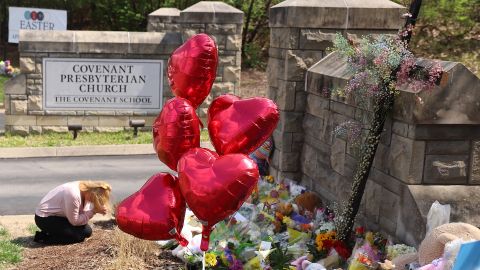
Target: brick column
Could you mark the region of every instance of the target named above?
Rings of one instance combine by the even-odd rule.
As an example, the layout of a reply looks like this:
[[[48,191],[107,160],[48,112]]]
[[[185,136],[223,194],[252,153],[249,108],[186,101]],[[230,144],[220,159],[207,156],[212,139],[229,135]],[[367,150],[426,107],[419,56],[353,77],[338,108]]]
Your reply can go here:
[[[380,0],[373,2],[327,1],[288,0],[272,7],[269,12],[270,22],[270,43],[268,67],[268,96],[278,104],[281,116],[279,124],[273,135],[275,146],[271,166],[271,174],[281,181],[284,177],[295,179],[301,179],[300,154],[302,150],[304,139],[304,133],[302,124],[307,103],[307,96],[305,90],[305,71],[325,56],[327,48],[332,46],[332,40],[337,32],[356,38],[357,36],[370,33],[397,33],[402,21],[401,15],[404,11],[403,7],[387,0]]]

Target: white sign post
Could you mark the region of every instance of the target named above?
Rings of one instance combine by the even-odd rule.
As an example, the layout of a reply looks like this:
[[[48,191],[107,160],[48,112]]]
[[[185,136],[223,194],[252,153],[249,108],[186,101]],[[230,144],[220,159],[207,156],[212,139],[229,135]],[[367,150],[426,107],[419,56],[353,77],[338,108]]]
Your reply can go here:
[[[9,31],[8,42],[13,43],[19,43],[19,30],[23,29],[44,31],[51,30],[67,30],[67,12],[63,10],[57,10],[38,8],[9,7]]]
[[[96,59],[74,58],[43,58],[43,105],[45,110],[83,110],[87,109],[106,110],[128,109],[133,110],[159,110],[162,105],[163,81],[163,60],[127,59]]]

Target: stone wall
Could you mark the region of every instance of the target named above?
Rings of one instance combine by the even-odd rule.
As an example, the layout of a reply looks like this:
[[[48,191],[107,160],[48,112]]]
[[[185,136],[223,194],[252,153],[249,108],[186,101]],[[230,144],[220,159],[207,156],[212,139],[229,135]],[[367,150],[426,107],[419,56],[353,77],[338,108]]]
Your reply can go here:
[[[480,80],[460,63],[448,62],[440,62],[446,79],[443,86],[429,91],[415,93],[409,89],[402,89],[395,102],[393,114],[387,119],[367,185],[360,211],[360,220],[370,228],[382,231],[397,239],[412,245],[418,244],[423,238],[425,232],[426,216],[431,205],[435,200],[452,205],[451,220],[467,222],[476,226],[480,226],[480,214],[477,206],[480,199],[480,184],[479,180],[480,164],[480,107],[477,102],[480,98]],[[343,137],[333,136],[333,128],[346,121],[353,121],[362,126],[365,135],[372,115],[372,107],[355,104],[352,100],[346,100],[338,97],[325,95],[325,89],[344,87],[350,76],[346,69],[346,61],[333,52],[323,59],[307,72],[307,102],[303,124],[305,137],[300,159],[302,163],[302,183],[314,189],[327,201],[337,201],[348,196],[359,153],[360,147]],[[419,60],[418,65],[427,67],[433,65],[432,60]]]
[[[129,119],[144,119],[147,126],[151,126],[159,111],[123,110],[44,110],[43,105],[43,85],[42,64],[43,58],[89,58],[124,59],[161,59],[167,61],[172,51],[182,43],[182,36],[178,33],[149,33],[90,31],[21,31],[19,45],[21,74],[9,80],[5,85],[5,127],[7,131],[19,134],[40,133],[49,131],[60,132],[66,132],[68,124],[81,124],[86,131],[118,131],[129,127]],[[164,100],[172,95],[165,75],[163,79]]]
[[[151,32],[177,32],[182,34],[184,40],[198,33],[205,33],[213,37],[217,44],[219,52],[219,63],[217,71],[217,77],[215,81],[210,95],[200,107],[199,112],[199,117],[205,119],[208,107],[213,99],[224,93],[233,93],[239,95],[240,83],[242,29],[243,23],[243,12],[222,2],[216,1],[202,1],[182,11],[175,8],[162,8],[149,14],[147,30]]]
[[[125,110],[120,109],[110,110],[80,110],[50,111],[43,108],[43,93],[42,62],[44,58],[95,58],[118,59],[164,59],[163,101],[173,97],[166,76],[166,66],[170,54],[187,39],[197,33],[204,32],[216,39],[219,51],[219,65],[216,78],[211,94],[198,111],[200,118],[205,119],[208,106],[212,99],[224,93],[237,93],[240,85],[241,45],[241,38],[243,19],[243,12],[222,2],[210,1],[202,1],[182,11],[172,8],[162,8],[149,14],[147,32],[68,31],[21,31],[19,47],[21,75],[9,80],[5,86],[5,99],[6,131],[20,134],[39,133],[48,131],[65,132],[69,124],[82,124],[85,131],[117,131],[129,128],[129,119],[145,119],[147,128],[151,126],[159,111]]]
[[[336,126],[349,120],[360,123],[365,134],[372,115],[370,106],[358,106],[352,102],[328,96],[329,90],[344,86],[350,77],[346,69],[346,62],[335,54],[327,55],[326,50],[331,45],[335,33],[339,32],[353,39],[365,34],[395,34],[404,22],[400,15],[406,11],[403,7],[386,0],[366,1],[326,1],[288,0],[270,8],[270,25],[271,31],[268,70],[268,96],[278,104],[281,115],[279,124],[273,135],[275,144],[270,173],[279,179],[289,178],[299,180],[302,184],[315,191],[327,202],[342,202],[349,194],[360,148],[343,138],[333,136],[333,130]],[[426,216],[431,205],[435,200],[452,205],[451,220],[468,222],[480,227],[480,216],[477,205],[480,200],[480,100],[480,80],[459,63],[441,62],[447,80],[443,86],[427,93],[415,93],[405,88],[397,98],[392,116],[387,119],[368,182],[357,221],[370,229],[382,231],[395,239],[415,246],[423,239],[425,232]],[[432,62],[428,60],[419,60],[418,65],[430,66]]]
[[[353,38],[368,33],[382,33],[393,34],[397,33],[403,21],[400,15],[405,11],[403,7],[387,0],[365,1],[332,1],[288,0],[272,7],[269,12],[270,42],[269,56],[267,72],[268,76],[268,96],[277,103],[281,116],[279,124],[273,135],[275,147],[271,167],[271,173],[279,179],[286,178],[299,179],[301,176],[300,155],[304,139],[304,133],[302,125],[307,99],[304,80],[306,70],[325,56],[327,48],[332,47],[332,41],[336,33],[340,32]]]

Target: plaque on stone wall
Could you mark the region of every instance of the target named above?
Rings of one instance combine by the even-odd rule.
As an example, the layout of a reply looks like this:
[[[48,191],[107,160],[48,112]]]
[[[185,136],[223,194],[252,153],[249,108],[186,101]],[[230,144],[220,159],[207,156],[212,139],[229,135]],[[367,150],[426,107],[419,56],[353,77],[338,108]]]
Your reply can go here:
[[[78,110],[91,109],[120,110],[124,109],[131,110],[158,110],[162,107],[163,78],[163,60],[127,59],[97,59],[75,58],[43,58],[43,65],[43,104],[45,110]]]

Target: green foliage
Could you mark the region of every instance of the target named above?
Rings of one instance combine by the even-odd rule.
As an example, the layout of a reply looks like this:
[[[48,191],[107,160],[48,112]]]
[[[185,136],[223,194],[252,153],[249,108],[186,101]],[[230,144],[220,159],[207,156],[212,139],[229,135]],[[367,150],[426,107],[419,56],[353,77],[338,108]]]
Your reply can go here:
[[[265,70],[267,64],[266,59],[269,55],[265,55],[265,48],[261,47],[258,43],[249,43],[244,45],[244,50],[243,48],[244,54],[242,60],[242,65],[245,67],[250,68],[254,68],[262,70]]]
[[[128,31],[146,31],[148,18],[148,14],[162,7],[174,7],[182,10],[200,1],[201,0],[145,0],[141,1],[133,0],[25,0],[21,1],[11,0],[4,0],[5,6],[36,7],[68,10],[68,29],[75,30],[95,30]],[[269,36],[268,19],[268,11],[270,7],[282,1],[283,0],[224,0],[224,2],[241,10],[245,13],[242,39],[242,62],[244,67],[252,67],[262,69],[266,68],[266,61],[268,57]],[[7,21],[8,9],[3,9],[0,5],[0,21]]]
[[[9,78],[9,77],[1,75],[0,76],[0,103],[3,103],[4,101],[4,84]]]
[[[480,77],[480,5],[479,0],[428,0],[423,1],[418,21],[411,43],[410,48],[416,56],[463,62]],[[102,30],[145,31],[149,14],[159,8],[164,7],[175,7],[182,10],[200,1],[197,0],[54,0],[3,0],[4,7],[11,6],[38,7],[68,10],[68,28],[74,30]],[[268,17],[269,8],[283,0],[224,0],[222,1],[241,10],[245,13],[244,20],[242,51],[242,63],[244,67],[264,69],[268,55],[269,38]],[[8,10],[0,5],[0,22],[6,20]],[[411,0],[392,0],[408,7]]]
[[[411,42],[410,47],[415,56],[462,62],[480,77],[480,0],[429,0],[423,1]],[[395,2],[408,6],[410,1],[395,0]]]
[[[263,70],[265,69],[268,56],[269,39],[268,16],[268,12],[270,7],[283,1],[281,0],[225,0],[225,2],[241,10],[245,13],[244,20],[244,24],[242,38],[242,66],[248,68],[255,68]]]
[[[290,265],[290,262],[294,259],[293,255],[288,253],[288,247],[283,248],[277,243],[275,243],[274,245],[273,243],[274,249],[267,258],[270,265],[274,270],[280,270],[289,269]]]
[[[136,0],[39,0],[24,0],[20,1],[8,0],[4,0],[6,6],[29,7],[37,7],[68,10],[68,29],[77,30],[101,30],[124,31],[145,31],[149,14],[159,8],[164,7],[175,7],[180,9],[184,9],[200,1],[198,0],[181,0],[177,1],[173,0],[144,0],[140,1]],[[0,7],[0,22],[9,15],[7,9],[5,13]]]

